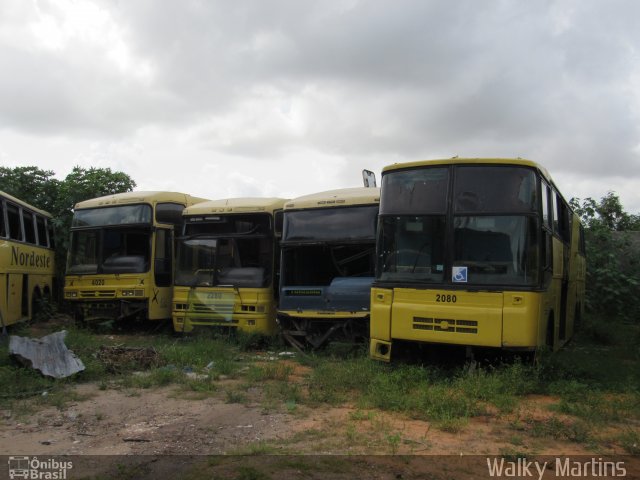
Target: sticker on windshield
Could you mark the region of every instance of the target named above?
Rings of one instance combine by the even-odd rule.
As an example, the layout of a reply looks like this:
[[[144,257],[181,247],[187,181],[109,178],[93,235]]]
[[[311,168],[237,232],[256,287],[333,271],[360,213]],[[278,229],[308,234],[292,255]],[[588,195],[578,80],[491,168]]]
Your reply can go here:
[[[452,281],[455,283],[467,283],[467,281],[468,267],[464,266],[454,266],[452,269]]]

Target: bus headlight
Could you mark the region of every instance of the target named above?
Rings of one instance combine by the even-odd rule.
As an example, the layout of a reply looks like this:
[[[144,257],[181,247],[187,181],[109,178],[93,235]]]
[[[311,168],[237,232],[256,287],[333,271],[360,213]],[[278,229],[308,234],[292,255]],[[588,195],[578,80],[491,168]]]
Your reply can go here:
[[[134,290],[122,290],[121,293],[123,297],[131,297],[135,295],[135,294]]]
[[[69,291],[65,292],[65,297],[68,298],[77,298],[78,294],[78,292],[76,291]]]

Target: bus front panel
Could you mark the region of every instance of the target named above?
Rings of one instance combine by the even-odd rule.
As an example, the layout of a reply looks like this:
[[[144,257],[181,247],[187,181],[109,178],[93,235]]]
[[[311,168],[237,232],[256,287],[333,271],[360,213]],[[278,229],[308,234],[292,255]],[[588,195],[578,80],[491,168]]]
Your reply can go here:
[[[271,288],[256,288],[190,287],[175,286],[174,290],[173,313],[173,323],[175,332],[191,332],[195,326],[218,327],[234,327],[249,333],[257,333],[265,335],[272,335],[276,333],[276,326],[273,320],[275,313],[275,305]]]
[[[391,338],[436,343],[499,347],[502,345],[502,317],[503,297],[502,293],[436,290],[407,289],[399,288],[394,290],[392,313]]]
[[[167,311],[169,307],[166,303],[166,295],[158,288],[151,288],[153,278],[151,274],[115,274],[113,275],[66,275],[65,280],[65,299],[75,305],[77,315],[79,320],[88,321],[103,319],[121,319],[140,316],[152,318],[167,318]],[[151,312],[150,302],[156,305]]]

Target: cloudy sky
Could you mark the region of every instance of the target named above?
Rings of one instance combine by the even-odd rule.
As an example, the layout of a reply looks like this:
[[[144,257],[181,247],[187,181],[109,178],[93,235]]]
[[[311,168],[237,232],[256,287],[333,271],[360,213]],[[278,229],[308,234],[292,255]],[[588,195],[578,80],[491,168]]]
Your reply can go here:
[[[640,213],[640,3],[633,0],[521,0],[49,0],[1,0],[0,11],[0,164],[10,167],[36,165],[64,178],[74,165],[104,167],[128,173],[143,190],[177,190],[209,198],[264,195],[290,197],[322,190],[361,185],[361,170],[368,167],[379,176],[382,166],[397,162],[455,156],[525,157],[545,164],[566,197],[600,197],[610,190],[619,194],[626,210]]]

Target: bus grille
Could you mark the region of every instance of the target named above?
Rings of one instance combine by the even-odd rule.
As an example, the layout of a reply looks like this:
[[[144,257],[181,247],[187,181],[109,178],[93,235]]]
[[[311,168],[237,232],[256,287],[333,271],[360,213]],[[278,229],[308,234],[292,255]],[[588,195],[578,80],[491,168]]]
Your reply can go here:
[[[438,331],[445,332],[469,334],[478,334],[478,322],[470,320],[463,320],[445,319],[433,318],[413,317],[413,328],[419,330]]]
[[[78,295],[82,298],[115,298],[116,294],[115,290],[96,291],[90,290],[92,291],[80,291]]]
[[[234,304],[225,302],[225,303],[216,304],[216,303],[209,304],[199,303],[191,303],[191,311],[198,313],[213,313],[225,315],[226,314],[232,314],[234,310]]]

